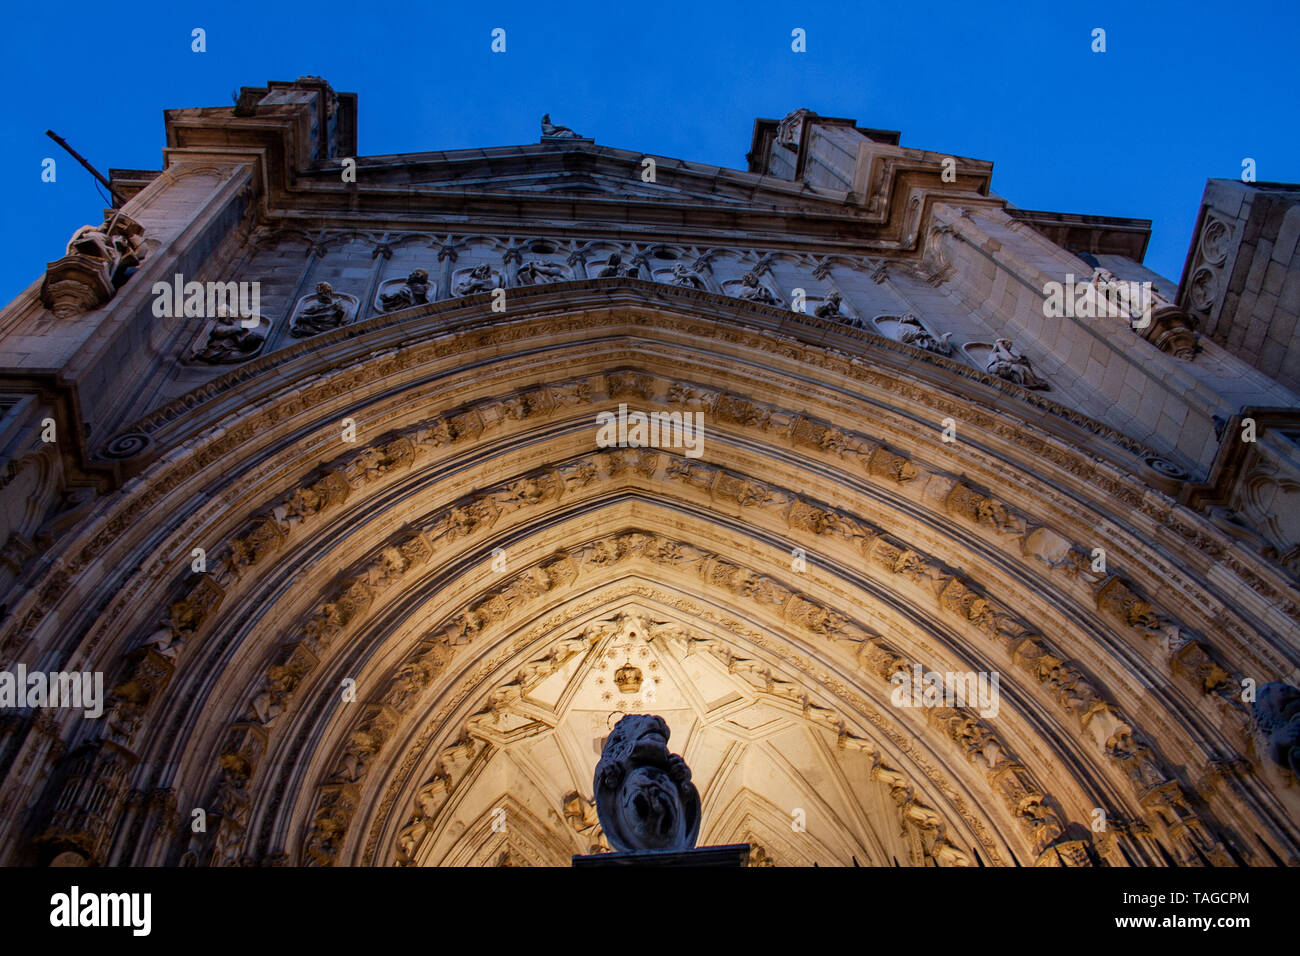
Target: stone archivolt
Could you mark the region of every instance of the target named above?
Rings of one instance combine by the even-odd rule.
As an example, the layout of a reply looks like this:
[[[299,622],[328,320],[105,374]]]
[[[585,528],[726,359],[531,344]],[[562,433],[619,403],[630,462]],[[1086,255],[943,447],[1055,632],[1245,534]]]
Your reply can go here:
[[[229,553],[217,560],[235,574],[267,549],[279,545],[287,531],[327,506],[344,501],[351,490],[381,479],[391,471],[409,469],[422,452],[478,436],[495,424],[549,414],[593,402],[593,382],[580,380],[525,391],[436,419],[376,448],[363,448],[340,466],[327,467],[322,479],[294,491],[254,524],[248,534],[232,541]],[[332,603],[306,626],[307,633],[315,636],[336,621],[344,625],[376,585],[405,569],[400,562],[421,563],[433,549],[432,540],[444,540],[494,524],[504,508],[556,499],[602,474],[596,457],[571,464],[563,471],[540,471],[464,503],[418,535],[385,554],[379,565],[351,583],[337,603]],[[867,474],[905,484],[922,473],[908,460],[861,435],[836,429],[803,416],[751,402],[743,397],[673,381],[665,389],[668,402],[703,410],[724,422],[786,434],[793,445],[858,458]],[[829,511],[786,494],[787,502],[748,477],[687,460],[669,460],[663,477],[708,488],[715,500],[788,511],[788,524],[816,535],[864,539],[880,534],[846,513]],[[1213,662],[1211,649],[1189,638],[1170,617],[1137,600],[1121,576],[1111,575],[1097,587],[1096,599],[1099,610],[1119,610],[1118,618],[1147,637],[1164,633],[1172,667],[1199,680],[1204,694],[1229,687],[1229,675]],[[1019,548],[1026,531],[1043,525],[958,481],[944,500],[946,512],[1010,538],[1007,545]],[[916,576],[925,565],[912,549],[882,542],[872,560],[891,571]],[[612,399],[652,395],[654,377],[626,371],[609,374],[606,393]],[[629,462],[650,462],[654,455],[617,452],[602,471],[610,476]],[[985,601],[974,612],[967,606],[956,609],[984,628],[993,619]],[[1066,554],[1083,555],[1082,546],[1072,545]]]
[[[1300,621],[1300,609],[1293,599],[1282,594],[1202,530],[1191,530],[1185,518],[1167,505],[1156,504],[1150,495],[1139,494],[1066,446],[1047,443],[1030,431],[972,411],[970,406],[936,399],[933,390],[917,388],[875,372],[867,372],[859,365],[828,362],[829,355],[800,349],[793,357],[871,381],[912,401],[928,403],[936,412],[956,415],[959,419],[996,432],[1001,437],[1020,444],[1036,455],[1067,467],[1071,473],[1129,504],[1139,507],[1206,553],[1207,557],[1225,563],[1248,581],[1248,585],[1276,603],[1292,618]],[[247,423],[231,429],[202,455],[186,461],[186,469],[192,472],[254,438],[263,428],[378,375],[391,374],[414,367],[427,357],[414,348],[388,356],[380,356],[361,368],[353,367],[330,377],[322,390],[303,389],[287,400],[271,406],[266,412],[267,420]],[[182,477],[174,472],[167,480],[152,480],[148,500],[156,500]],[[433,348],[429,355],[453,353],[463,345],[458,342]],[[96,547],[71,561],[71,568],[79,568],[94,556]],[[23,627],[25,633],[39,622],[40,607]],[[714,333],[728,341],[738,341],[735,330]],[[58,597],[58,581],[51,583],[47,599]],[[207,392],[219,387],[223,380],[218,380],[200,391]],[[176,414],[165,412],[159,422],[173,419]],[[118,519],[119,528],[131,520],[125,515]],[[266,360],[271,364],[286,359],[288,355]],[[493,330],[491,338],[499,338],[499,330]],[[98,548],[108,545],[106,539]]]
[[[934,415],[951,415],[1023,447],[1033,455],[1066,469],[1069,474],[1142,511],[1203,552],[1206,558],[1228,566],[1247,582],[1247,586],[1283,609],[1293,620],[1300,621],[1300,607],[1289,592],[1281,591],[1241,560],[1232,547],[1217,543],[1223,537],[1206,533],[1204,524],[1189,523],[1186,514],[1155,494],[1138,492],[1118,474],[1099,467],[1100,463],[1071,449],[1067,444],[1047,441],[1032,430],[980,413],[968,403],[939,399],[933,389],[919,387],[876,371],[868,371],[858,362],[833,362],[834,352],[780,349],[782,355],[855,377],[933,410]],[[284,412],[259,425],[269,424],[360,384],[372,375],[354,367],[330,377],[328,386],[316,393],[306,389],[282,405]],[[412,348],[374,362],[376,373],[390,374],[417,366],[428,358],[455,353],[463,344],[451,343],[416,356]],[[1066,417],[1142,453],[1142,447],[1073,413],[1058,409]],[[225,447],[234,447],[253,438],[259,427],[251,424],[228,432]],[[724,341],[750,343],[736,329],[712,330],[714,336]],[[696,333],[704,332],[688,320],[659,323]],[[498,342],[519,337],[520,329],[506,336],[493,329],[490,337]],[[1025,493],[1042,493],[1039,486]],[[221,379],[204,389],[216,388]],[[138,428],[147,430],[149,426],[143,422]],[[553,330],[562,328],[552,321]]]
[[[695,483],[719,497],[784,514],[789,527],[844,540],[887,571],[932,583],[943,608],[1006,641],[1013,659],[1042,682],[1085,731],[1094,720],[1107,729],[1121,726],[1120,719],[1080,672],[1052,653],[1042,640],[1025,636],[1030,629],[976,593],[965,581],[939,570],[929,558],[889,542],[875,529],[844,513],[790,493],[761,486],[745,476],[696,462],[671,459],[659,466],[660,455],[646,453],[637,459],[655,459],[655,469],[641,469],[648,476],[661,468],[665,479]],[[253,710],[274,720],[298,680],[293,661],[307,662],[357,614],[366,612],[376,591],[389,587],[413,564],[422,563],[438,543],[490,529],[505,513],[561,496],[570,486],[605,480],[622,471],[631,454],[621,451],[595,456],[509,482],[463,502],[433,518],[425,528],[386,548],[361,574],[337,586],[337,597],[303,628],[309,641],[289,646],[281,663],[273,665]],[[572,567],[570,558],[558,558],[549,565],[527,572],[458,617],[397,669],[385,705],[401,711],[436,676],[458,646],[470,640],[502,614],[551,588],[554,569]],[[864,645],[858,656],[866,663],[882,655],[872,636],[862,632],[846,637],[844,616],[808,600],[766,576],[757,575],[716,555],[694,556],[703,579],[750,599],[783,608],[787,620],[813,633]],[[343,756],[346,766],[335,773],[354,783],[385,737],[365,725]],[[360,482],[378,479],[383,461],[414,457],[377,454],[367,448],[340,470]],[[618,540],[595,544],[587,559],[601,564],[624,557]],[[692,555],[696,550],[679,543],[653,546],[655,557]],[[897,660],[885,653],[881,677],[887,681]],[[979,523],[978,508],[971,506],[971,521]],[[329,826],[337,827],[335,809]]]
[[[7,319],[37,351],[62,361],[42,326],[51,310],[114,345],[61,367],[54,399],[6,407],[13,462],[3,478],[17,504],[0,546],[0,654],[107,671],[113,694],[103,722],[43,713],[0,717],[0,863],[73,852],[93,863],[554,863],[600,843],[584,790],[607,708],[592,655],[624,650],[651,688],[654,664],[717,777],[715,836],[756,840],[755,860],[896,859],[919,865],[1300,862],[1293,689],[1274,682],[1265,726],[1249,728],[1241,683],[1290,680],[1300,625],[1295,529],[1284,517],[1295,464],[1282,453],[1218,442],[1206,409],[1279,394],[1262,384],[1221,391],[1205,369],[1146,349],[1136,403],[1077,386],[1066,359],[1070,325],[1039,329],[1037,288],[1072,259],[1054,214],[1019,212],[988,191],[991,164],[962,159],[954,183],[932,155],[806,111],[757,127],[750,174],[676,161],[653,188],[638,186],[634,156],[583,142],[366,162],[362,185],[339,183],[329,161],[355,153],[355,98],[305,78],[242,91],[237,108],[170,111],[166,171],[125,174],[130,217],[85,230]],[[267,281],[267,324],[220,368],[176,364],[206,330],[164,333],[148,320],[144,280],[182,260],[210,275]],[[708,451],[696,460],[659,450],[594,450],[593,414],[620,403],[704,414]],[[1003,697],[997,713],[887,705],[892,677],[913,667],[1000,673]],[[736,785],[738,758],[766,747],[784,760],[785,796],[830,811],[836,789],[838,832],[795,837],[774,790]],[[1238,227],[1207,216],[1180,305],[1208,313]],[[857,145],[851,167],[824,164],[825,183],[786,182],[772,138],[808,154],[813,131]],[[983,340],[1013,367],[1020,344],[1058,388],[1048,397],[963,349]],[[1061,396],[1117,423],[1172,402],[1143,428],[1176,460],[1057,401]],[[47,408],[76,441],[58,453],[19,448]],[[928,349],[876,334],[874,317],[912,315]],[[1147,337],[1187,356],[1190,337],[1157,314]],[[1132,335],[1097,327],[1104,357],[1131,360]],[[1261,410],[1266,435],[1285,434],[1295,415]],[[183,829],[193,805],[212,815],[206,836]],[[1131,250],[1136,231],[1109,223],[1105,240]],[[576,193],[556,157],[590,167]],[[509,289],[507,313],[486,314],[487,291]],[[361,445],[337,445],[342,418],[355,423]],[[356,702],[338,701],[341,680],[355,680]],[[409,297],[383,295],[406,275]],[[1090,832],[1098,806],[1111,826]]]
[[[1222,854],[1168,771],[1127,773],[1135,759],[1132,729],[1090,679],[973,580],[937,564],[923,544],[909,544],[862,516],[734,470],[658,452],[610,451],[533,471],[443,508],[419,528],[384,545],[358,571],[337,581],[329,601],[301,624],[302,637],[283,646],[230,729],[214,800],[221,823],[213,841],[212,862],[236,861],[247,836],[251,791],[267,738],[305,678],[318,668],[337,636],[446,544],[491,530],[513,512],[541,507],[544,511],[593,484],[646,481],[680,488],[675,494],[780,517],[793,540],[831,541],[861,556],[865,566],[930,590],[943,612],[988,637],[1043,687],[1127,776],[1153,823],[1188,860]],[[1029,544],[1045,523],[860,432],[733,392],[625,368],[523,390],[456,408],[322,467],[317,477],[285,493],[211,556],[211,571],[194,579],[170,606],[164,639],[131,660],[153,661],[160,643],[175,659],[222,605],[250,594],[268,557],[300,544],[308,527],[360,496],[370,495],[454,448],[508,434],[514,423],[568,418],[607,399],[656,400],[703,411],[726,432],[749,432],[823,460],[855,464],[857,478],[895,494],[940,483],[942,511],[1007,553],[1034,554],[1045,568],[1052,565]],[[388,699],[371,705],[322,787],[306,854],[321,863],[335,859],[358,805],[358,787],[415,697],[431,684],[458,647],[471,641],[486,627],[559,584],[571,583],[582,566],[619,560],[617,537],[539,564],[459,614],[393,675]],[[846,639],[843,613],[731,560],[653,537],[637,546],[645,560],[699,565],[701,581],[761,606],[780,608],[787,624],[817,638],[860,643],[868,656],[883,651],[869,630]],[[1115,575],[1091,583],[1097,606],[1121,630],[1160,644],[1171,673],[1231,711],[1245,713],[1228,692],[1237,680],[1208,644],[1138,597],[1135,586]],[[129,504],[103,523],[99,542],[89,541],[39,594],[56,602],[73,575],[97,558],[131,522]],[[110,727],[127,746],[158,695],[135,693],[139,678],[121,681]],[[1013,812],[1024,827],[1039,835],[1059,830],[1021,793],[1038,793],[1013,774],[995,785],[1017,796]],[[165,458],[135,501],[156,501],[186,477]],[[250,423],[237,426],[194,455],[199,466],[224,442],[250,439]],[[375,366],[394,374],[417,363],[407,352],[377,359]],[[281,407],[277,421],[313,407],[307,390]],[[1076,563],[1058,562],[1055,572],[1068,581],[1086,581]],[[41,618],[29,611],[9,640],[33,633]],[[336,387],[358,387],[366,373],[339,372]],[[1066,555],[1084,553],[1060,528]],[[984,424],[995,432],[1003,426],[991,417]]]

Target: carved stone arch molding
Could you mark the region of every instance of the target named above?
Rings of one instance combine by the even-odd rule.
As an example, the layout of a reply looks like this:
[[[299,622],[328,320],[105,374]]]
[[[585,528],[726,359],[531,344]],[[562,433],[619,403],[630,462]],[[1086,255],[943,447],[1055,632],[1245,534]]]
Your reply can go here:
[[[514,795],[532,798],[534,815],[565,813],[573,852],[585,852],[594,838],[593,821],[563,804],[571,792],[588,802],[598,743],[613,707],[647,704],[639,696],[605,703],[601,689],[628,652],[624,639],[639,635],[629,657],[659,672],[655,708],[669,719],[698,780],[708,782],[705,815],[718,842],[733,842],[755,827],[754,816],[760,809],[764,828],[791,827],[793,809],[809,808],[812,835],[803,851],[808,861],[847,863],[855,856],[885,862],[905,846],[890,781],[904,788],[914,816],[924,799],[943,808],[953,831],[991,844],[985,851],[994,859],[1007,859],[1007,849],[989,836],[994,829],[975,798],[944,778],[919,750],[905,754],[898,744],[907,738],[892,728],[882,749],[843,727],[839,713],[818,702],[833,697],[809,673],[794,681],[775,657],[781,642],[769,633],[763,661],[747,652],[748,635],[726,616],[685,596],[637,580],[613,583],[585,593],[565,609],[577,608],[578,624],[559,610],[532,620],[489,658],[493,667],[475,672],[476,690],[458,701],[449,720],[443,694],[431,691],[429,709],[414,711],[407,745],[394,747],[390,758],[371,770],[385,786],[369,819],[355,818],[356,834],[341,846],[341,861],[427,865],[448,861],[461,823],[485,812],[501,781],[491,774],[492,762],[516,762],[511,774]],[[789,785],[765,797],[744,780],[755,763],[780,775]],[[949,847],[938,811],[925,809],[934,818],[932,843]],[[315,819],[304,846],[309,856],[322,846]],[[745,820],[728,819],[729,805],[744,796]],[[730,684],[736,691],[716,699],[710,691]],[[808,779],[810,770],[817,773],[822,793]],[[864,808],[858,805],[864,792],[874,795]],[[782,793],[785,810],[771,811]],[[840,825],[844,816],[855,817],[847,830]],[[546,772],[547,759],[562,770]]]
[[[61,562],[33,562],[0,630],[6,659],[71,661],[105,671],[117,697],[103,722],[59,714],[47,732],[22,731],[0,800],[49,773],[35,813],[0,824],[0,842],[24,860],[69,843],[94,860],[302,861],[316,832],[317,861],[387,862],[423,777],[400,767],[436,758],[514,663],[492,655],[545,655],[575,621],[630,595],[700,629],[700,659],[730,655],[731,676],[769,672],[750,692],[805,732],[860,754],[914,863],[1090,861],[1145,863],[1296,859],[1296,792],[1261,776],[1238,686],[1285,676],[1300,614],[1293,586],[1278,567],[1142,480],[1145,448],[1038,396],[1015,392],[957,364],[809,317],[795,329],[709,293],[656,287],[653,311],[640,289],[576,282],[514,291],[511,319],[485,329],[473,306],[438,302],[403,320],[382,316],[255,360],[122,430],[142,436],[144,451],[122,466],[129,478],[59,537]],[[890,677],[913,669],[1000,674],[1000,712],[893,706]],[[598,447],[596,415],[619,407],[703,415],[702,451]],[[134,841],[144,793],[173,789],[181,817],[198,805],[213,814],[209,838],[195,842],[163,826]],[[54,810],[96,779],[108,781],[104,820],[73,818]],[[560,804],[527,811],[582,852],[582,831]],[[1101,807],[1115,825],[1094,838],[1091,811]],[[941,441],[942,418],[958,421],[959,443]],[[343,680],[355,681],[356,702],[342,703]],[[356,422],[357,442],[343,440],[342,419]],[[779,687],[799,688],[798,706]]]
[[[361,709],[361,728],[364,732],[364,736],[368,739],[372,734],[375,719],[385,707],[390,705],[385,701],[370,701],[368,707]],[[471,612],[471,619],[476,621],[481,619],[482,615],[486,614],[485,607],[492,607],[496,605],[500,598],[493,596],[482,602],[482,607],[474,607]],[[325,785],[326,790],[338,783],[334,778],[338,774],[331,774],[327,773],[321,778],[325,780]],[[379,682],[382,688],[389,684],[398,685],[400,681],[400,669],[393,679],[388,682]],[[820,620],[817,617],[809,618],[810,611],[804,610],[800,610],[801,619],[806,619]],[[277,728],[277,732],[282,732],[291,738],[295,736],[291,727],[284,731],[283,728]],[[350,774],[343,786],[356,783],[355,774]],[[371,683],[368,679],[359,679],[359,684],[362,688]],[[400,644],[408,644],[413,642],[408,636],[397,642]],[[481,557],[475,563],[480,567],[484,566],[485,559]],[[325,680],[326,688],[331,684],[337,684],[337,680]],[[525,571],[525,578],[530,578],[533,572]],[[318,717],[312,717],[311,723],[318,723]],[[369,609],[373,616],[375,610],[372,605]],[[425,616],[421,614],[417,614],[412,617],[421,618]],[[545,554],[546,548],[543,544],[541,553]],[[233,726],[230,730],[237,731],[238,727]],[[387,726],[384,732],[391,730],[391,726]],[[533,579],[535,585],[537,579]],[[347,737],[347,739],[352,739],[352,737]],[[351,591],[350,587],[347,591]],[[391,720],[387,723],[391,724]]]

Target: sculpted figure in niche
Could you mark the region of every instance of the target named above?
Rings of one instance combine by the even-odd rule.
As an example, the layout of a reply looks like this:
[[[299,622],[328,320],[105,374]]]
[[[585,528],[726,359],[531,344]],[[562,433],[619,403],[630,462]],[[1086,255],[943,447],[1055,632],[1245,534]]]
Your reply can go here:
[[[535,260],[529,260],[521,265],[517,274],[518,284],[525,285],[542,284],[549,281],[560,281],[566,279],[567,275],[561,267],[553,264]]]
[[[688,768],[680,756],[670,753],[667,747],[670,731],[662,717],[650,715],[627,715],[621,718],[606,742],[596,769],[593,788],[600,825],[611,846],[618,852],[650,850],[688,850],[694,847],[700,827],[700,799]]]
[[[779,305],[778,301],[771,291],[759,281],[757,274],[753,271],[749,271],[742,278],[742,286],[736,297],[749,301],[772,305]]]
[[[491,291],[495,286],[489,265],[485,263],[474,267],[469,274],[458,282],[453,291],[456,296],[463,296]]]
[[[264,689],[253,701],[252,710],[257,720],[263,724],[270,724],[284,709],[284,700],[296,685],[296,678],[292,671],[281,665],[274,665],[269,669]]]
[[[408,276],[405,283],[393,293],[380,295],[383,311],[390,312],[428,302],[429,283],[427,270],[422,269],[415,269]]]
[[[399,845],[402,852],[408,858],[412,857],[429,829],[427,823],[422,819],[418,819],[401,831],[399,835]]]
[[[947,355],[951,353],[951,347],[949,343],[952,333],[944,333],[941,338],[937,339],[923,327],[917,317],[909,312],[899,318],[900,340],[903,344],[912,345],[940,355]]]
[[[1028,359],[1014,351],[1011,340],[1004,338],[998,338],[986,366],[986,370],[1003,379],[1030,389],[1044,389],[1048,387],[1047,383],[1035,374]]]
[[[541,124],[541,128],[542,136],[546,138],[580,138],[578,134],[570,128],[560,125],[552,124],[549,112],[542,117]]]
[[[295,319],[290,333],[295,337],[305,337],[341,327],[347,321],[347,308],[343,300],[334,294],[332,287],[328,282],[321,281],[317,284],[314,299],[304,306]]]
[[[319,511],[323,502],[321,496],[309,487],[303,487],[295,490],[288,500],[286,507],[286,516],[290,518],[296,518],[300,519],[313,516]]]
[[[265,326],[260,320],[254,328],[246,328],[238,317],[232,316],[223,308],[203,346],[194,352],[194,359],[211,364],[229,364],[252,357],[259,351],[265,341],[267,333]]]
[[[1123,768],[1125,772],[1140,790],[1144,791],[1165,782],[1166,777],[1155,760],[1153,752],[1146,744],[1134,737],[1132,733],[1126,729],[1118,732],[1108,741],[1109,753]]]
[[[605,264],[598,273],[597,278],[619,277],[623,276],[630,277],[636,277],[639,271],[636,266],[622,267],[621,253],[613,252],[609,256]]]
[[[169,622],[164,620],[150,636],[142,642],[141,647],[150,648],[168,660],[175,661],[180,651],[182,642],[173,630]]]
[[[673,265],[671,284],[684,287],[704,290],[708,287],[700,273],[681,263]]]
[[[819,318],[844,318],[841,311],[842,297],[838,292],[832,291],[828,295],[823,303],[817,306],[815,310],[815,316]]]

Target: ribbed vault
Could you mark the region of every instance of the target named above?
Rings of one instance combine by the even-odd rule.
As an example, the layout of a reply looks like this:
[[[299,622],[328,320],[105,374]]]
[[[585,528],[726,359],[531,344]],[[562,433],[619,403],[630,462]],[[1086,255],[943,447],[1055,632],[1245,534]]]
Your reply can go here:
[[[588,800],[601,722],[634,700],[604,699],[594,683],[620,639],[662,664],[674,738],[704,781],[704,840],[756,840],[776,863],[976,864],[1269,862],[1296,856],[1295,800],[1255,755],[1239,681],[1283,674],[1299,615],[1288,578],[1164,494],[1176,469],[1136,443],[999,381],[903,345],[724,298],[623,280],[518,291],[508,314],[485,326],[486,300],[433,306],[359,324],[260,360],[122,431],[109,450],[130,478],[82,516],[64,561],[41,568],[4,626],[5,647],[26,658],[104,668],[119,690],[111,716],[29,733],[25,749],[66,748],[61,772],[48,781],[9,779],[45,794],[23,824],[33,856],[71,848],[96,862],[557,863],[600,842]],[[619,408],[702,413],[704,452],[597,447],[596,414]],[[999,674],[999,710],[896,707],[890,678],[913,669]],[[105,793],[94,812],[66,810],[93,778]],[[1229,577],[1251,598],[1229,605],[1217,596]],[[189,831],[191,807],[211,814],[207,833]]]

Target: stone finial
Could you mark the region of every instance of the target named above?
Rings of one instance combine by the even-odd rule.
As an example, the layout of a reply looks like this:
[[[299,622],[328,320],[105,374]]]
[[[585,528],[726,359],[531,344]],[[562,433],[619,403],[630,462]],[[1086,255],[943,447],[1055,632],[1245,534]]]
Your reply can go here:
[[[657,850],[689,850],[694,848],[699,832],[701,808],[699,793],[691,782],[691,772],[681,757],[668,751],[669,728],[661,717],[653,715],[627,715],[621,718],[606,742],[596,769],[593,787],[597,812],[602,829],[611,846],[618,852]]]

